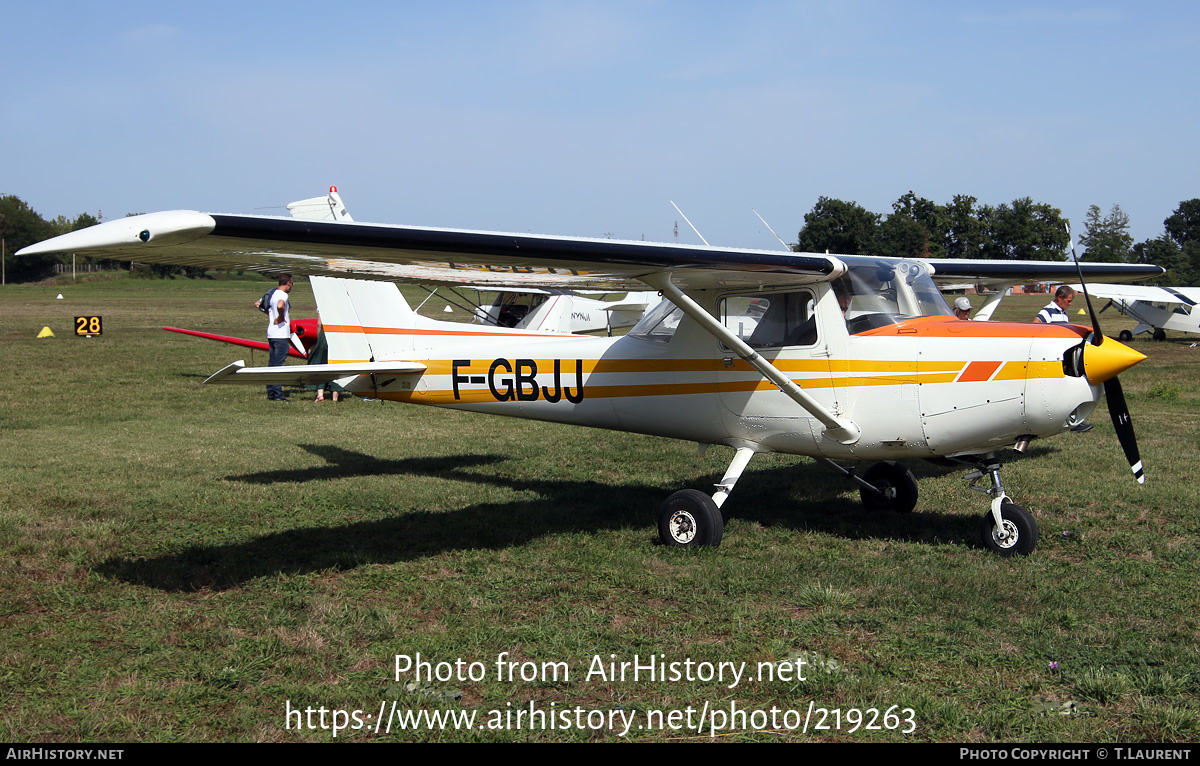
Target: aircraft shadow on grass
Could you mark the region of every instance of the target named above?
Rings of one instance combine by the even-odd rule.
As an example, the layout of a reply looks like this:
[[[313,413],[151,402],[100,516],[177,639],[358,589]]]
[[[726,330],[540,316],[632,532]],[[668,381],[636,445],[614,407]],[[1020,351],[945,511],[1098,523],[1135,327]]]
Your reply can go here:
[[[479,503],[448,511],[409,511],[383,519],[320,527],[294,528],[231,544],[195,545],[181,552],[151,557],[113,557],[95,568],[105,576],[166,591],[225,590],[262,576],[304,573],[413,560],[453,550],[498,549],[523,545],[544,536],[632,528],[644,528],[648,545],[657,540],[656,509],[673,488],[643,484],[620,484],[524,478],[472,471],[508,460],[500,455],[467,455],[386,460],[328,445],[301,445],[303,449],[326,460],[327,465],[230,476],[228,480],[262,484],[307,482],[385,475],[419,475],[533,493],[536,497],[505,502]],[[953,543],[976,547],[979,517],[964,494],[962,507],[972,512],[949,514],[928,511],[903,514],[864,511],[849,482],[813,462],[749,472],[726,507],[731,518],[777,527],[858,539]],[[695,477],[684,486],[706,491],[720,479],[720,471]],[[921,478],[962,470],[916,463],[913,471]],[[729,536],[746,534],[735,528]]]

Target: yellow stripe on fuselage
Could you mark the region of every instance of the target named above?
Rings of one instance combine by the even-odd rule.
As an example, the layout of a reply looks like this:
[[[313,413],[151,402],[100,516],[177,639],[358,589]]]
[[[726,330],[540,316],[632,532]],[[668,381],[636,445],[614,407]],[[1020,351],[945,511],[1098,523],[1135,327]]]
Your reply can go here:
[[[969,362],[896,362],[864,360],[790,360],[789,371],[796,372],[798,367],[819,376],[792,378],[803,389],[853,388],[870,386],[921,385],[953,383]],[[584,383],[584,399],[727,394],[778,390],[771,382],[759,378],[750,380],[715,380],[691,382],[643,382],[623,384]],[[582,360],[584,374],[610,373],[687,372],[728,371],[741,373],[752,371],[747,364],[742,369],[724,367],[720,360],[626,360]],[[457,399],[453,389],[433,389],[421,391],[381,392],[381,397],[401,401],[433,405],[517,402],[518,398],[498,399],[487,384],[464,383],[459,385]],[[1061,362],[1006,362],[992,379],[1008,381],[1035,378],[1059,378],[1064,377]],[[453,360],[423,360],[428,368],[425,374],[451,375]],[[561,369],[563,385],[574,390],[575,360],[558,360],[561,368],[570,365],[569,372]],[[458,367],[459,374],[483,375],[494,360],[480,360],[478,365]],[[542,376],[550,374],[556,359],[531,360]],[[508,368],[496,372],[511,385],[515,374]],[[856,375],[832,375],[835,368],[840,372],[850,371],[868,373]],[[537,397],[525,401],[542,400],[540,392],[546,381],[543,376]],[[886,369],[892,374],[880,374]]]

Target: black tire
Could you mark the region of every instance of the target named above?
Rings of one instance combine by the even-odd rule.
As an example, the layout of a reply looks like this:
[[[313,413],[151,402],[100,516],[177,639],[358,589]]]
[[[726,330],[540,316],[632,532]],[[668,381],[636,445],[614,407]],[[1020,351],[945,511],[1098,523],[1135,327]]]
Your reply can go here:
[[[864,480],[883,491],[882,495],[864,488],[860,489],[861,502],[867,511],[890,511],[902,513],[909,513],[915,508],[918,498],[918,484],[912,472],[899,463],[892,461],[882,461],[871,466],[863,476]]]
[[[1161,328],[1158,328],[1153,331],[1152,337],[1154,341],[1165,341],[1166,337],[1165,330]]]
[[[694,489],[685,489],[672,494],[660,507],[658,518],[660,540],[664,545],[687,548],[706,546],[718,547],[722,539],[724,524],[720,510],[709,495]]]
[[[1001,505],[1001,514],[1007,535],[1003,537],[997,534],[991,510],[983,515],[980,525],[980,531],[984,546],[989,550],[1004,557],[1024,556],[1030,554],[1036,548],[1038,536],[1038,527],[1032,515],[1022,506],[1006,501]]]
[[[1131,331],[1127,330],[1121,330],[1118,334],[1118,340],[1123,343],[1127,343],[1133,340],[1133,335]]]

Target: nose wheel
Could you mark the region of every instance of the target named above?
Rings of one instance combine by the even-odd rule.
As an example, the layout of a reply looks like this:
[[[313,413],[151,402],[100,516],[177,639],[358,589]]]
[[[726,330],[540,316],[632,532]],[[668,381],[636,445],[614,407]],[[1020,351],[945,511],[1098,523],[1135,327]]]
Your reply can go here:
[[[981,469],[968,474],[969,488],[989,495],[993,498],[990,510],[980,518],[980,535],[985,548],[1004,557],[1024,556],[1031,554],[1036,547],[1038,538],[1038,526],[1031,513],[1023,507],[1012,502],[1006,495],[999,476],[1000,465],[989,453],[981,463]],[[977,482],[985,476],[990,478],[992,486],[988,488],[976,486]]]
[[[1029,555],[1035,549],[1038,536],[1038,526],[1030,513],[1021,506],[1003,499],[999,512],[1001,519],[999,526],[995,520],[995,515],[991,510],[981,517],[980,534],[985,547],[991,551],[1005,557]]]

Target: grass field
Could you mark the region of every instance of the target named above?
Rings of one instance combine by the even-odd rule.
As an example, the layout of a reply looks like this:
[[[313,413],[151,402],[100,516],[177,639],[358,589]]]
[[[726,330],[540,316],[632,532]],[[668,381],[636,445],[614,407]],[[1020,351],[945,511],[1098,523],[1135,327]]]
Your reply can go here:
[[[5,358],[0,400],[0,741],[301,741],[334,739],[316,711],[306,729],[291,709],[358,711],[370,729],[343,729],[338,741],[612,740],[621,737],[620,711],[635,714],[627,740],[708,739],[711,732],[670,728],[668,711],[769,711],[715,737],[730,740],[1179,742],[1200,740],[1200,613],[1196,476],[1200,414],[1200,337],[1133,341],[1150,359],[1122,375],[1148,473],[1145,487],[1133,482],[1101,403],[1092,432],[1039,442],[1004,469],[1005,487],[1041,524],[1040,548],[1029,559],[1005,560],[979,549],[977,527],[987,499],[966,489],[963,473],[914,462],[922,493],[917,513],[902,518],[864,513],[852,486],[809,460],[775,455],[757,457],[726,505],[731,517],[720,549],[691,552],[656,545],[655,510],[674,489],[711,487],[726,467],[731,450],[646,437],[361,400],[319,405],[297,391],[290,405],[269,405],[259,388],[201,386],[203,378],[236,358],[265,365],[265,354],[162,332],[166,324],[258,339],[265,323],[252,306],[265,282],[118,279],[0,288],[0,337]],[[594,657],[628,662],[636,655],[678,662],[778,663],[803,659],[805,680],[616,680],[587,675]],[[476,712],[474,730],[373,731],[382,703],[400,709]],[[481,680],[395,679],[396,656],[485,663]],[[515,730],[515,712],[531,706],[603,726]],[[997,318],[1029,319],[1046,298],[1007,298]],[[73,338],[73,315],[103,314],[103,337]],[[299,283],[293,294],[293,316],[314,314],[311,290]],[[532,676],[507,680],[495,665],[504,652]],[[1108,335],[1133,324],[1109,311],[1102,318]],[[566,662],[569,678],[551,676],[546,662]],[[44,325],[58,337],[34,339]]]

